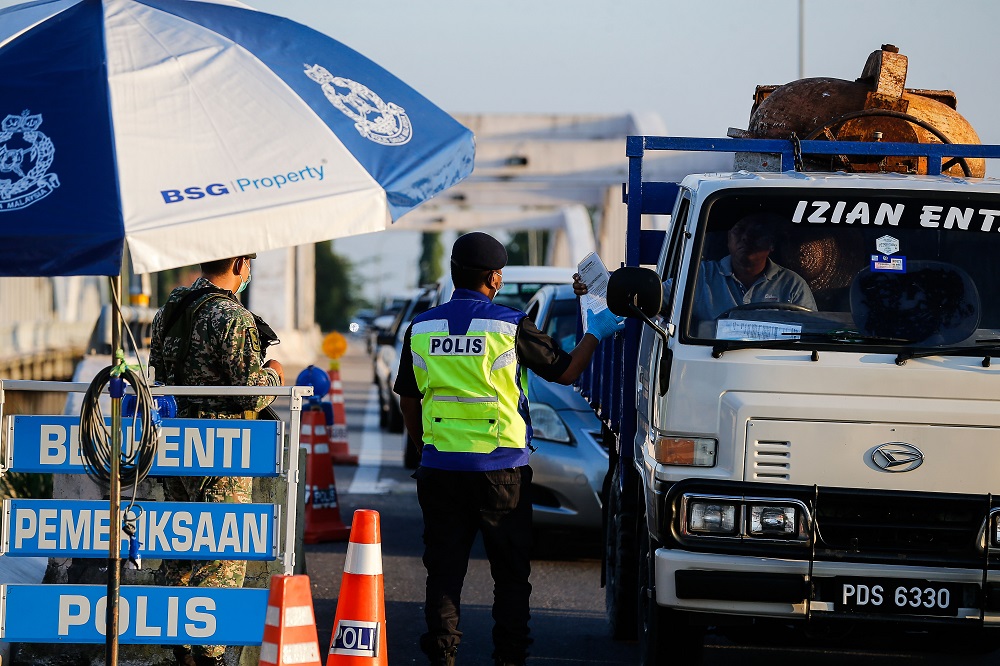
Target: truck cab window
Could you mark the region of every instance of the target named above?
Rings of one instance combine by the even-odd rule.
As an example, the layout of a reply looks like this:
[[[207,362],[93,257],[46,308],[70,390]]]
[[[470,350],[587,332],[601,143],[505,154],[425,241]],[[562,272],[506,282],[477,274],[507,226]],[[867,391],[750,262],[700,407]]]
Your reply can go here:
[[[677,211],[672,217],[670,226],[669,239],[662,254],[658,267],[658,272],[664,285],[663,296],[663,301],[660,312],[661,316],[668,317],[673,307],[676,278],[681,262],[682,251],[684,246],[683,241],[687,233],[688,215],[690,207],[690,197],[686,194],[681,197]]]
[[[952,205],[937,195],[932,202],[917,194],[876,196],[841,191],[834,201],[818,201],[813,193],[726,194],[707,206],[698,240],[698,264],[691,273],[688,336],[708,340],[794,340],[835,332],[852,335],[855,342],[832,340],[854,345],[860,336],[890,344],[948,345],[975,344],[976,336],[997,335],[1000,306],[986,305],[979,291],[996,283],[983,253],[1000,239],[956,224],[931,226],[920,220],[927,206],[947,210]],[[972,209],[995,210],[996,203],[983,200]]]

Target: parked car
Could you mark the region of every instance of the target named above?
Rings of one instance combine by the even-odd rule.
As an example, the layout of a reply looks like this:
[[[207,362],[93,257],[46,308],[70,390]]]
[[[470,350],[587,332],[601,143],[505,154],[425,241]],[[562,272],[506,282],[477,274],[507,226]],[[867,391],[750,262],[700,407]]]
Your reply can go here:
[[[354,314],[349,325],[349,330],[352,335],[363,337],[367,337],[367,334],[376,316],[375,310],[367,309],[359,309]]]
[[[608,450],[602,439],[601,423],[575,387],[548,382],[529,372],[528,387],[534,451],[530,458],[533,475],[531,494],[536,527],[600,530],[602,526],[602,489],[608,466]],[[541,330],[551,336],[568,352],[576,345],[578,314],[577,300],[570,285],[541,287],[524,309]]]
[[[374,373],[379,395],[380,426],[394,433],[402,433],[404,426],[397,395],[392,390],[399,364],[399,358],[406,330],[413,317],[436,305],[439,291],[438,286],[432,285],[418,290],[397,314],[391,325],[381,330],[376,339],[376,346],[374,356]]]
[[[518,309],[524,310],[528,302],[542,286],[556,284],[571,284],[573,280],[572,276],[576,269],[569,267],[507,265],[502,272],[504,285],[494,299],[495,303]],[[449,274],[440,280],[439,302],[444,302],[450,299],[455,287]]]
[[[366,335],[366,344],[367,352],[374,357],[377,347],[377,337],[386,332],[394,323],[399,313],[420,290],[412,290],[412,291],[387,298],[382,307],[373,319]]]

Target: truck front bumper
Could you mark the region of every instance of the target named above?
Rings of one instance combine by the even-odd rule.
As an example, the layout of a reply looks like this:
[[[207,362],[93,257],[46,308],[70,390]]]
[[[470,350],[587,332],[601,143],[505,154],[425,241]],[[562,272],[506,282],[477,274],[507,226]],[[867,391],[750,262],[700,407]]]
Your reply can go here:
[[[811,575],[809,561],[694,552],[661,548],[655,554],[656,601],[659,605],[681,610],[743,616],[800,619],[836,618],[991,626],[1000,627],[1000,571],[988,571],[983,594],[984,572],[980,569],[970,569],[813,561]],[[843,581],[851,581],[855,587],[866,586],[865,604],[848,603]],[[894,588],[910,588],[905,581],[912,581],[919,590],[915,595],[904,592],[902,606],[894,607]],[[941,601],[945,587],[952,598],[947,610],[935,609],[933,589]],[[877,597],[871,597],[868,590],[882,584]]]

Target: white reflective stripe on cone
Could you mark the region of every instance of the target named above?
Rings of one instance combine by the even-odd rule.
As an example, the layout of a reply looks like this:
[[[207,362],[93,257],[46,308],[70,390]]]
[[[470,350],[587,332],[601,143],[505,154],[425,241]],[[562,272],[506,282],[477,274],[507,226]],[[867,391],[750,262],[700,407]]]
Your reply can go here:
[[[277,649],[277,645],[269,642],[263,642],[261,648],[260,657],[260,661],[269,664],[278,664]]]
[[[315,623],[311,606],[290,606],[285,609],[284,627],[290,627],[310,626]]]
[[[267,608],[265,623],[266,625],[275,626],[279,626],[280,614],[280,608],[278,607],[269,605]]]
[[[364,575],[382,575],[381,544],[362,544],[349,542],[344,570],[345,573]]]
[[[320,662],[318,643],[297,643],[284,645],[282,649],[282,663],[290,665],[293,664],[312,664]]]

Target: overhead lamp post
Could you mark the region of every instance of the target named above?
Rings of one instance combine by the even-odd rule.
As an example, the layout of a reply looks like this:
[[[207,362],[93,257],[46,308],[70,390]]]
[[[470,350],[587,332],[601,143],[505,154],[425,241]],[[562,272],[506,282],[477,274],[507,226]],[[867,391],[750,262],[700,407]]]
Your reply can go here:
[[[798,0],[798,79],[804,78],[804,63],[805,53],[804,38],[805,22],[804,18],[805,0]]]

